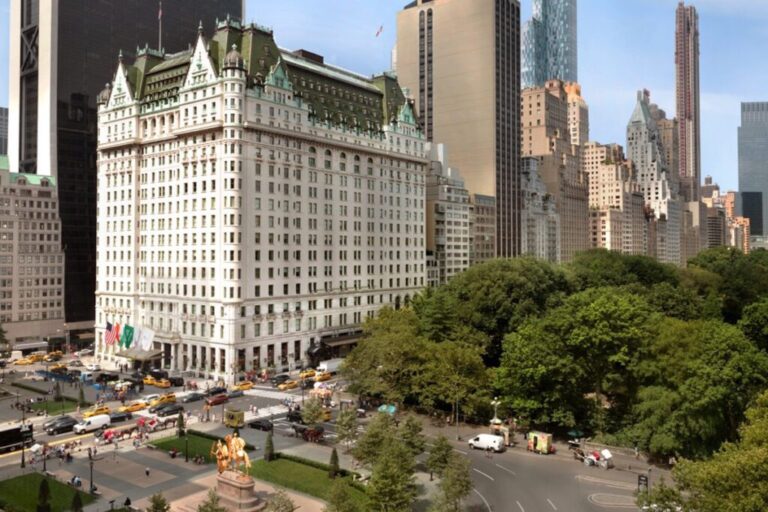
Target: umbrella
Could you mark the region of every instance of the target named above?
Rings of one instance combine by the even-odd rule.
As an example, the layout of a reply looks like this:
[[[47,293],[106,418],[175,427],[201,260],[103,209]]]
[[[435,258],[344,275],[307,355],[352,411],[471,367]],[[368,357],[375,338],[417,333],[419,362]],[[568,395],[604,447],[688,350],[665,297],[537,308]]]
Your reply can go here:
[[[579,438],[583,436],[585,434],[581,431],[575,429],[570,431],[566,434],[570,437],[575,438]]]
[[[385,405],[382,405],[378,408],[378,412],[393,415],[395,414],[397,409],[396,406],[389,404],[383,404]]]

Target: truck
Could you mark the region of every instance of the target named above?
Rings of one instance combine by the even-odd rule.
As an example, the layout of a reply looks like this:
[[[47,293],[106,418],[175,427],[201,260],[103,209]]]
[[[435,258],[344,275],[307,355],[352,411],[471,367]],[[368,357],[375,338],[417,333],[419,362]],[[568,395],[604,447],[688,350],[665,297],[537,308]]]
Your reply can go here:
[[[29,446],[34,443],[33,434],[33,426],[30,424],[23,424],[6,427],[0,427],[0,452],[12,451],[20,448],[23,446]]]
[[[339,370],[344,360],[345,359],[340,358],[336,358],[320,362],[317,368],[317,372],[336,374]]]

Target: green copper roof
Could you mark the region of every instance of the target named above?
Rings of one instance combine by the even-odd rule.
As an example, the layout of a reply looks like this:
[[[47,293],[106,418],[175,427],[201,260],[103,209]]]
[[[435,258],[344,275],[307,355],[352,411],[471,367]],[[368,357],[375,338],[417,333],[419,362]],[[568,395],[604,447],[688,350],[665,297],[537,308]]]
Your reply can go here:
[[[34,174],[18,173],[10,173],[10,179],[11,183],[16,184],[18,180],[22,178],[26,180],[28,184],[38,186],[40,186],[43,180],[47,181],[49,186],[56,187],[56,178],[49,176],[43,176]]]
[[[8,156],[6,155],[0,155],[0,170],[9,170],[9,163]]]

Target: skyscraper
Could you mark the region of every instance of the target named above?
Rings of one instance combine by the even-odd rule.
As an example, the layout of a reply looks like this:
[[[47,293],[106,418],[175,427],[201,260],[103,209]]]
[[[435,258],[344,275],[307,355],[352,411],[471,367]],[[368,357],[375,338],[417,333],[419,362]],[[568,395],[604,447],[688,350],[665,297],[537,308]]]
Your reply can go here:
[[[543,86],[547,80],[557,79],[566,82],[578,82],[577,29],[577,0],[533,0],[532,19],[525,23],[522,34],[522,88]]]
[[[520,24],[518,0],[415,0],[398,13],[397,57],[396,70],[400,84],[408,89],[415,99],[417,112],[427,138],[432,141],[445,144],[451,157],[450,165],[460,169],[470,195],[496,196],[496,255],[507,257],[520,254],[520,212],[521,208],[519,135],[520,131]]]
[[[675,53],[676,75],[676,95],[678,130],[679,156],[678,160],[681,192],[684,201],[690,202],[699,200],[699,193],[701,170],[700,128],[699,37],[698,15],[694,6],[685,6],[681,0],[676,11],[676,49]]]
[[[763,237],[767,235],[766,224],[768,217],[768,102],[741,103],[741,125],[738,129],[738,142],[739,202],[741,207],[738,213],[750,220],[750,233],[752,237]]]
[[[0,155],[7,155],[8,149],[8,109],[0,107]]]
[[[121,49],[126,57],[150,41],[155,47],[159,37],[159,21],[163,21],[162,45],[177,49],[193,40],[200,19],[210,27],[216,17],[242,16],[243,0],[165,0],[160,14],[158,0],[12,0],[11,12],[10,81],[9,87],[10,111],[9,157],[12,170],[56,177],[62,225],[62,242],[66,251],[65,312],[68,323],[93,321],[94,315],[94,296],[96,273],[96,96],[113,77],[115,56]]]

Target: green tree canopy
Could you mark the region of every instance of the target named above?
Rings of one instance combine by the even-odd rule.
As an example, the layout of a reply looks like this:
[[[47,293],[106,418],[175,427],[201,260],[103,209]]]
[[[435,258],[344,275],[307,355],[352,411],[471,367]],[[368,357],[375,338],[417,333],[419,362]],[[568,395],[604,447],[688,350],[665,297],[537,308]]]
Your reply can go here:
[[[415,462],[411,451],[401,442],[394,438],[390,438],[383,447],[373,467],[370,481],[366,490],[373,510],[384,512],[410,512],[412,503],[417,493],[414,474]]]
[[[364,512],[364,511],[354,497],[352,493],[352,488],[347,479],[338,478],[333,481],[327,500],[327,505],[322,512]]]
[[[228,509],[220,504],[220,499],[217,493],[214,489],[209,489],[206,498],[203,502],[199,504],[197,508],[197,512],[227,512]]]
[[[440,434],[435,440],[430,451],[426,461],[426,465],[430,472],[442,476],[443,472],[448,464],[453,453],[453,449],[444,435]]]
[[[768,298],[765,298],[744,308],[742,317],[738,324],[743,333],[763,351],[768,352]]]
[[[378,413],[374,417],[352,451],[355,458],[364,464],[371,465],[377,461],[385,445],[395,436],[395,428],[393,420],[388,414]]]
[[[151,495],[150,500],[149,506],[147,509],[148,512],[170,512],[171,507],[163,495],[159,493]]]
[[[677,286],[679,279],[678,271],[674,266],[662,263],[648,256],[636,255],[624,255],[617,252],[600,249],[594,249],[578,253],[573,260],[567,267],[571,273],[578,289],[585,290],[590,288],[613,287],[636,283],[648,287],[662,283],[667,283],[673,286]]]
[[[461,512],[464,510],[462,502],[470,493],[473,487],[470,475],[470,464],[469,460],[457,454],[452,453],[443,472],[439,486],[440,490],[440,495],[433,509],[436,512]]]

